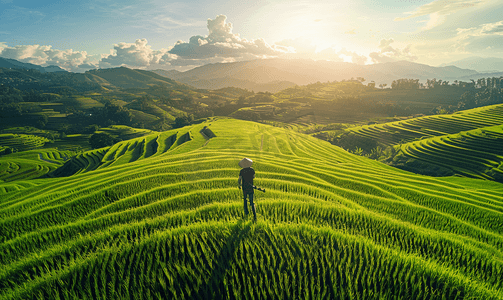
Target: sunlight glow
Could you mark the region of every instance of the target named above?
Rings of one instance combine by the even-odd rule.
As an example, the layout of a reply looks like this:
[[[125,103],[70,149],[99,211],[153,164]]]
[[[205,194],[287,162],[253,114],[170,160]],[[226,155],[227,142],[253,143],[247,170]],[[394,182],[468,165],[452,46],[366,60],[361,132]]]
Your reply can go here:
[[[286,18],[276,29],[275,35],[284,39],[302,39],[310,42],[310,45],[303,45],[303,47],[315,47],[317,52],[331,47],[337,44],[338,40],[334,33],[334,22],[327,17],[323,18],[318,14],[307,12],[300,15],[290,16]]]
[[[345,61],[343,62],[347,62],[351,63],[352,61],[352,57],[344,54],[339,54],[339,57],[343,59]]]

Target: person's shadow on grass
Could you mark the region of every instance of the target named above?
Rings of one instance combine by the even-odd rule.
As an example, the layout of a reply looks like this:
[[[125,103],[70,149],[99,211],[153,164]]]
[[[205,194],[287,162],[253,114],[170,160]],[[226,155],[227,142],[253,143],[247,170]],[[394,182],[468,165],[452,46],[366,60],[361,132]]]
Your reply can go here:
[[[196,294],[198,299],[212,299],[225,298],[224,295],[227,291],[227,287],[224,286],[223,281],[231,265],[234,255],[242,240],[245,239],[251,227],[251,223],[247,222],[243,219],[240,219],[233,227],[231,233],[226,242],[221,248],[220,252],[214,260],[213,265],[214,266],[211,274],[208,280],[200,286]]]

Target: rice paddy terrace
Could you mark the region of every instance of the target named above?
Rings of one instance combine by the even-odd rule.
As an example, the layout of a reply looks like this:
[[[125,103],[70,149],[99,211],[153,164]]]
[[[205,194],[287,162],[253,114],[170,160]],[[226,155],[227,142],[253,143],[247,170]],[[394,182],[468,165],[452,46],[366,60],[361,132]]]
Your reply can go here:
[[[54,149],[38,149],[9,154],[9,155],[0,156],[0,196],[4,192],[19,189],[26,185],[29,186],[33,185],[31,179],[35,179],[54,171],[63,165],[74,154],[69,151],[58,151]]]
[[[0,145],[3,147],[14,148],[20,151],[30,150],[43,147],[45,143],[50,141],[46,138],[38,136],[25,134],[12,134],[8,133],[6,134],[0,134]]]
[[[503,105],[499,104],[463,111],[450,115],[441,115],[429,116],[388,123],[362,126],[348,129],[349,132],[378,141],[382,144],[395,147],[401,151],[398,161],[402,162],[410,158],[419,160],[434,166],[440,166],[450,170],[455,174],[463,176],[493,180],[503,182],[503,133],[502,129],[503,119]]]
[[[400,147],[404,156],[415,158],[451,169],[457,174],[465,176],[499,181],[503,183],[503,125],[499,125],[462,132],[461,133],[430,138],[404,144]]]
[[[503,185],[496,182],[463,178],[434,178],[401,171],[372,160],[351,154],[326,142],[285,129],[245,121],[220,119],[163,133],[157,133],[86,153],[93,161],[80,157],[81,165],[60,173],[64,177],[37,179],[16,191],[0,189],[0,299],[65,299],[74,298],[117,299],[261,298],[310,299],[503,299]],[[259,221],[243,217],[242,193],[237,187],[238,161],[244,157],[252,158],[257,175],[255,184],[266,189],[266,193],[255,192]]]
[[[358,135],[374,139],[385,145],[396,145],[401,143],[410,142],[419,139],[458,133],[462,131],[467,131],[490,126],[494,126],[503,124],[503,104],[486,106],[469,110],[463,111],[448,115],[438,115],[422,117],[387,123],[361,126],[348,129],[350,131]]]

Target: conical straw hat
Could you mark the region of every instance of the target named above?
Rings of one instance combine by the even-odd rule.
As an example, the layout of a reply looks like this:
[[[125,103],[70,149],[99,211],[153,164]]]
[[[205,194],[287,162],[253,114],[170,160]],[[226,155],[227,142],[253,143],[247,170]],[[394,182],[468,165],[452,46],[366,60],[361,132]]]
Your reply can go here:
[[[252,166],[253,161],[251,159],[247,158],[244,158],[239,162],[239,166],[243,168],[247,168]]]

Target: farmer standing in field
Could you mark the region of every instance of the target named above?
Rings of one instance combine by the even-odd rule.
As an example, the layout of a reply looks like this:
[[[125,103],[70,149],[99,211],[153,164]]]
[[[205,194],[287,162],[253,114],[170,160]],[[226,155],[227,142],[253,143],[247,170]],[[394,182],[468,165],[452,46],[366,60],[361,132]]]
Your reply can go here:
[[[248,213],[247,197],[248,196],[254,217],[254,221],[256,221],[256,212],[255,205],[253,201],[254,195],[253,180],[255,177],[255,170],[251,167],[253,162],[250,158],[244,158],[239,162],[239,166],[242,167],[239,176],[238,183],[240,187],[243,191],[244,203],[244,212],[247,217]]]

